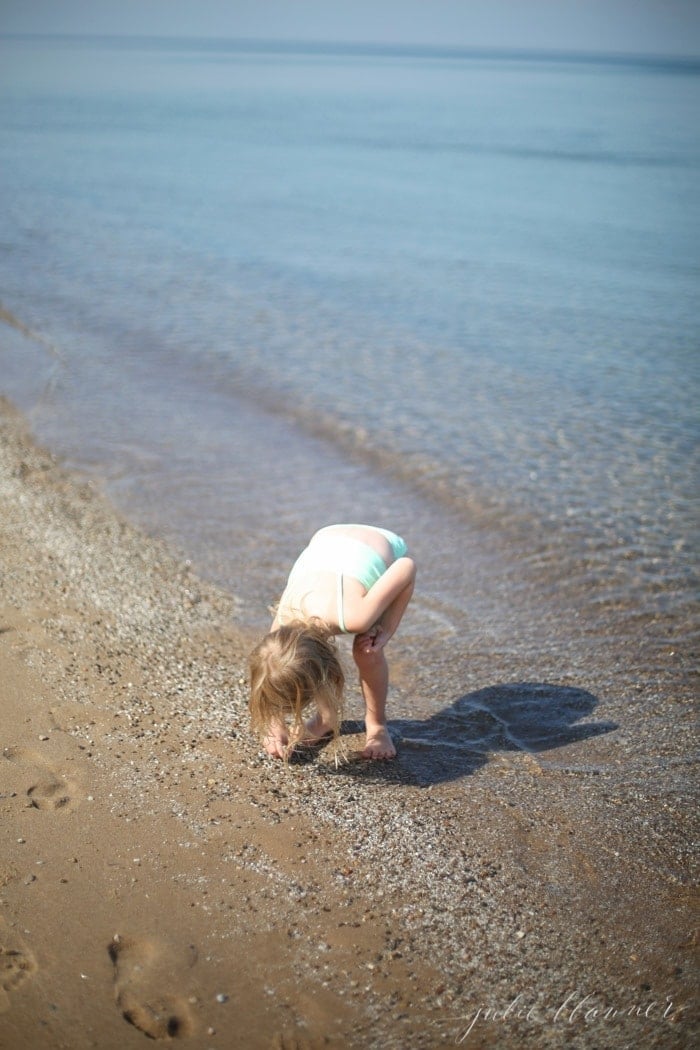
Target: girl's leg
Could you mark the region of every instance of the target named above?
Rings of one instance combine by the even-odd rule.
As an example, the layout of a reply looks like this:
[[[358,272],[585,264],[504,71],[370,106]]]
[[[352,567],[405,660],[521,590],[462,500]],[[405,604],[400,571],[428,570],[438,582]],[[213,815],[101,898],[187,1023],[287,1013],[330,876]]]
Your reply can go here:
[[[386,705],[389,679],[388,666],[383,648],[368,650],[364,649],[356,638],[353,648],[353,656],[359,671],[361,688],[365,704],[366,745],[362,753],[365,758],[380,759],[393,758],[397,753],[387,729],[386,722]]]
[[[313,717],[304,723],[304,733],[299,742],[309,744],[314,743],[321,740],[329,734],[333,732],[333,721],[329,714],[319,709]]]

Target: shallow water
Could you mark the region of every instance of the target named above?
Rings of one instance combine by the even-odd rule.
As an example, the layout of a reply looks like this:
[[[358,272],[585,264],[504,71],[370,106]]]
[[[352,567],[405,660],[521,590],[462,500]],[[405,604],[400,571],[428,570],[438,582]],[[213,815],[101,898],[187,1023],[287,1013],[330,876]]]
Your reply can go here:
[[[179,545],[200,569],[241,596],[243,621],[261,630],[292,561],[312,531],[331,520],[375,520],[405,534],[421,566],[419,593],[397,642],[396,723],[421,770],[434,741],[455,745],[445,761],[455,779],[469,762],[461,753],[556,748],[571,695],[594,697],[577,711],[595,768],[609,768],[610,754],[595,755],[593,737],[612,734],[620,711],[599,695],[601,686],[619,699],[638,678],[652,684],[653,698],[635,700],[634,720],[659,703],[656,690],[685,690],[695,631],[700,203],[698,199],[700,70],[691,64],[582,62],[408,53],[207,47],[191,43],[5,39],[0,42],[0,187],[5,211],[0,258],[1,303],[33,336],[5,325],[2,389],[28,410],[38,434],[78,468],[91,472],[129,515]],[[523,728],[513,694],[483,691],[528,682],[522,695],[539,715]],[[661,701],[659,718],[671,726],[677,713]],[[686,670],[669,663],[670,639]]]

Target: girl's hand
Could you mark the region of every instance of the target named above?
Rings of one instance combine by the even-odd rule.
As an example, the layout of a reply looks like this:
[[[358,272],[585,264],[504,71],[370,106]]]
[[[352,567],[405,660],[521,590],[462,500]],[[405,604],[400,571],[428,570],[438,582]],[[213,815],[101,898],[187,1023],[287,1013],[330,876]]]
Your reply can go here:
[[[270,732],[263,740],[263,745],[266,752],[273,757],[283,759],[287,752],[289,744],[288,734],[285,732]]]
[[[375,624],[370,630],[357,636],[356,643],[361,651],[367,653],[379,651],[387,644],[391,637],[381,624]]]

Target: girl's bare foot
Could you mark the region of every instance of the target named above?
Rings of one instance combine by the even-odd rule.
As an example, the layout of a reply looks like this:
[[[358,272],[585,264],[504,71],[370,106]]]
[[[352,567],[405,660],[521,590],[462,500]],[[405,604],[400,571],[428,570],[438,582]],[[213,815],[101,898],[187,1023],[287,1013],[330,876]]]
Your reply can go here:
[[[315,744],[333,732],[333,726],[323,716],[319,711],[315,716],[304,724],[304,731],[298,742],[302,744]]]
[[[377,760],[394,758],[396,754],[396,749],[390,736],[386,726],[381,726],[367,732],[366,745],[361,753],[364,758]]]

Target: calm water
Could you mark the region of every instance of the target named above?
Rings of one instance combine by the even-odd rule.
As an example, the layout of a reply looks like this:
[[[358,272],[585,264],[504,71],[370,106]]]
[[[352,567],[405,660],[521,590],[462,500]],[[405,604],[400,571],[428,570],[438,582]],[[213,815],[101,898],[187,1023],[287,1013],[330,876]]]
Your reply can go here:
[[[492,56],[248,48],[222,44],[5,39],[0,42],[0,300],[37,338],[4,327],[4,389],[28,411],[38,432],[72,462],[106,480],[112,494],[137,519],[177,542],[209,573],[242,595],[246,620],[261,625],[294,556],[316,526],[335,519],[377,519],[407,534],[426,568],[412,623],[415,637],[451,638],[454,697],[474,644],[512,645],[513,625],[524,652],[564,583],[582,606],[600,611],[601,632],[624,641],[643,621],[687,639],[692,628],[697,517],[700,227],[700,66]],[[519,612],[514,598],[526,576],[542,607]],[[504,601],[513,620],[503,626]]]

